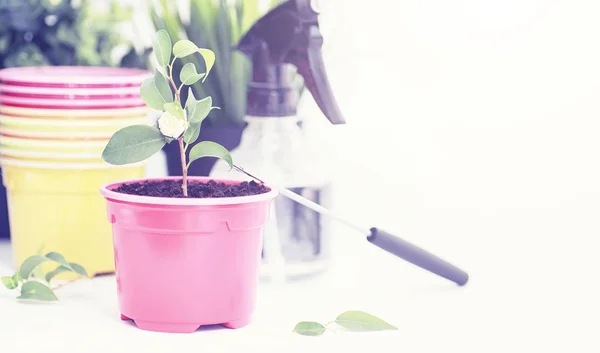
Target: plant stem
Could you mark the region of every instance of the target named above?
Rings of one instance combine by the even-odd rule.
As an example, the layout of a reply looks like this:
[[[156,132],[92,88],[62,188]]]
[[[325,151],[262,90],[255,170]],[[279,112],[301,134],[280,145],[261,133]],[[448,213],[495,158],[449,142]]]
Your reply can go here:
[[[184,138],[179,138],[178,140],[180,149],[182,172],[183,181],[182,186],[184,197],[188,197],[187,182],[187,168],[185,150],[183,139]]]
[[[168,78],[168,79],[175,91],[175,95],[177,102],[179,102],[181,106],[180,92],[174,81],[170,75]]]
[[[53,291],[59,289],[64,286],[82,279],[81,277],[76,277],[78,278],[71,279],[61,283],[57,285],[52,287],[50,284],[51,283],[48,283],[48,287]]]
[[[183,136],[178,139],[180,151],[182,170],[182,189],[184,197],[188,197],[187,178],[187,172],[188,170],[186,160],[186,152],[187,146],[184,146]],[[175,97],[177,102],[181,105],[180,91],[172,78],[174,58],[172,62],[168,66],[168,80],[175,91]]]

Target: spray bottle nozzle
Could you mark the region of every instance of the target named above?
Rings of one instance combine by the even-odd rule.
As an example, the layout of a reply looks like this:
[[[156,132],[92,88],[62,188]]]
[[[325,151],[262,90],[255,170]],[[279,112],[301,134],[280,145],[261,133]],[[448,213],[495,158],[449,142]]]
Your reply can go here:
[[[239,42],[237,48],[251,59],[253,67],[253,74],[249,88],[248,107],[249,111],[260,110],[259,106],[272,104],[287,107],[284,111],[294,110],[298,99],[295,95],[293,84],[293,75],[297,72],[303,77],[305,84],[321,110],[332,124],[341,124],[346,123],[336,102],[326,74],[321,49],[323,42],[323,38],[319,30],[318,17],[318,6],[316,1],[306,0],[289,0],[279,5],[257,21],[254,25]]]

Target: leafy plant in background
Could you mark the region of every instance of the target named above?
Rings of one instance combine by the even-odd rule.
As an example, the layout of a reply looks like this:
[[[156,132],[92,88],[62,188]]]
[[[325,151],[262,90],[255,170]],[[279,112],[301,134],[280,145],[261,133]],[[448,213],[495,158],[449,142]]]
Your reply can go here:
[[[56,301],[59,299],[54,292],[51,283],[55,276],[65,272],[71,272],[76,274],[80,277],[89,277],[84,267],[76,263],[68,262],[63,255],[56,252],[50,252],[44,255],[33,255],[26,259],[15,274],[11,276],[5,276],[1,278],[3,285],[10,290],[20,290],[20,295],[16,298],[44,301]],[[40,269],[40,265],[47,262],[53,262],[58,265],[55,269],[45,274]]]
[[[320,323],[312,321],[303,321],[298,323],[295,327],[293,331],[299,334],[307,336],[319,336],[325,333],[327,329],[331,328],[331,324],[336,324],[340,327],[348,331],[360,332],[392,330],[397,330],[396,327],[377,317],[371,314],[361,311],[352,310],[339,314],[336,319],[324,325]]]
[[[169,34],[164,30],[159,30],[153,41],[153,53],[160,67],[156,69],[155,74],[143,82],[140,89],[141,96],[148,107],[162,112],[156,126],[142,125],[132,125],[115,132],[105,147],[102,156],[105,161],[114,165],[121,165],[135,163],[145,160],[161,150],[168,143],[175,141],[179,144],[183,174],[182,190],[184,197],[188,197],[187,182],[187,170],[192,162],[203,157],[216,157],[224,159],[233,168],[232,158],[228,150],[219,144],[209,141],[203,141],[195,145],[189,152],[189,161],[186,157],[187,148],[198,139],[203,121],[215,107],[210,96],[197,101],[189,86],[198,82],[204,82],[216,61],[215,53],[208,49],[198,47],[189,40],[180,40],[173,44]],[[179,84],[175,83],[173,67],[177,60],[188,57],[198,53],[203,59],[206,72],[199,73],[194,63],[185,64],[179,74]],[[186,89],[190,90],[184,105],[181,93]]]
[[[0,67],[56,65],[100,66],[147,67],[147,58],[150,50],[142,50],[138,54],[133,42],[124,38],[120,25],[130,22],[133,9],[120,4],[120,0],[1,0],[0,5]]]
[[[156,0],[150,8],[150,14],[155,28],[166,30],[174,40],[187,39],[201,47],[208,48],[214,52],[219,59],[214,68],[211,76],[204,82],[191,85],[193,92],[196,96],[211,96],[215,105],[220,107],[221,111],[206,120],[213,125],[221,125],[242,124],[245,113],[246,105],[247,84],[251,74],[251,61],[243,54],[236,51],[235,47],[241,38],[262,15],[284,0],[267,0],[269,6],[261,8],[265,1],[257,0],[189,0],[189,8],[185,10],[189,15],[189,21],[185,21],[174,2],[166,0]],[[193,63],[197,68],[205,70],[204,64],[196,57],[187,57],[179,63],[174,66],[173,70],[176,77],[186,64]],[[296,75],[299,87],[303,89],[303,82],[300,75]]]

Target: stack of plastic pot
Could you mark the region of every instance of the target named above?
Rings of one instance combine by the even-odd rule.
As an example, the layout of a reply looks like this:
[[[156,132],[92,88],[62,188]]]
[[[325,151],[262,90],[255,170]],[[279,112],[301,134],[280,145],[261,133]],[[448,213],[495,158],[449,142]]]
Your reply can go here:
[[[140,96],[140,85],[151,73],[141,70],[120,68],[49,66],[12,68],[0,70],[0,163],[3,183],[6,188],[12,250],[15,265],[19,266],[27,257],[40,253],[58,252],[71,261],[83,265],[90,275],[114,272],[114,260],[110,224],[106,219],[105,202],[98,191],[101,185],[120,180],[144,177],[146,165],[111,166],[101,159],[102,152],[114,132],[125,126],[149,123],[149,112]]]

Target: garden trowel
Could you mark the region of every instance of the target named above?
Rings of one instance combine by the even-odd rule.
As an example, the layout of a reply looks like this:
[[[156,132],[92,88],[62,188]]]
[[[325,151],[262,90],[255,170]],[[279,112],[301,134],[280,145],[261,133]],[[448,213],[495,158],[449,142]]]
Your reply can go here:
[[[234,166],[235,169],[245,174],[258,181],[276,189],[281,195],[289,198],[318,213],[332,218],[343,223],[361,233],[366,235],[368,241],[372,244],[419,267],[451,281],[461,286],[465,285],[469,278],[467,273],[448,262],[398,237],[376,227],[367,227],[356,224],[347,219],[336,214],[330,210],[287,189],[273,184],[267,183],[237,166]]]

